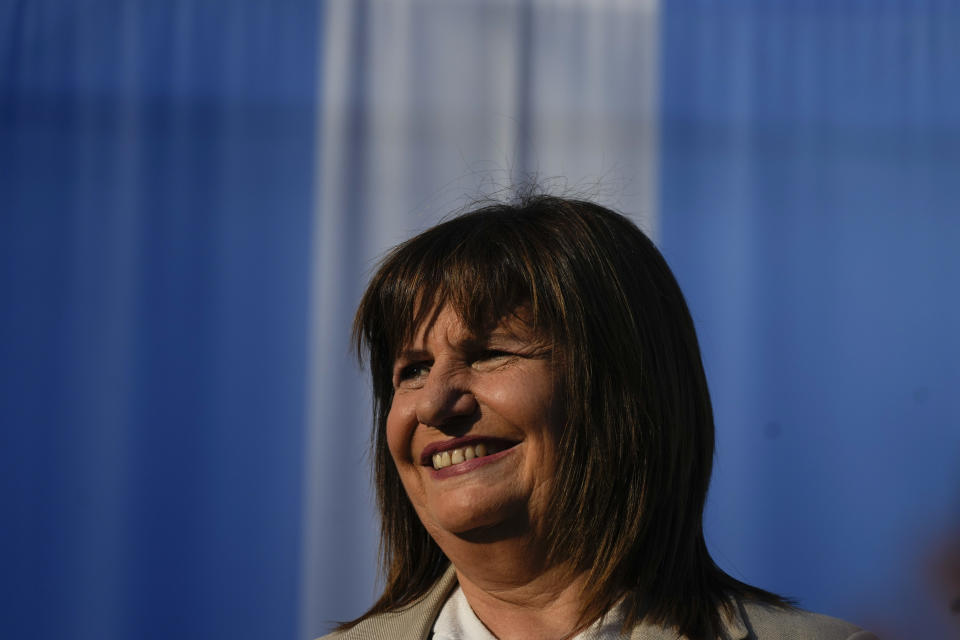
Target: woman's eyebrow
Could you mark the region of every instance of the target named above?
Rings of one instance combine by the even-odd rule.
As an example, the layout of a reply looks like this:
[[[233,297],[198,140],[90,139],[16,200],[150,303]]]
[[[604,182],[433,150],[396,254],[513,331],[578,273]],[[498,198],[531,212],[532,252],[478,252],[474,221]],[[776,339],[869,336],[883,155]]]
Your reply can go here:
[[[533,342],[538,340],[539,335],[527,325],[523,324],[515,324],[511,326],[500,326],[494,329],[487,335],[487,339],[496,338],[504,338],[512,340],[516,340],[526,342]]]
[[[482,342],[486,344],[493,342],[521,342],[525,343],[528,342],[526,339],[513,333],[503,331],[505,332],[494,332],[485,336]]]
[[[430,357],[430,353],[426,350],[421,348],[409,348],[407,349],[403,349],[398,352],[394,359],[394,363],[401,361],[421,360]]]
[[[507,340],[522,341],[525,339],[516,333],[505,329],[498,328],[479,335],[464,336],[458,343],[466,347],[482,347],[494,340]]]

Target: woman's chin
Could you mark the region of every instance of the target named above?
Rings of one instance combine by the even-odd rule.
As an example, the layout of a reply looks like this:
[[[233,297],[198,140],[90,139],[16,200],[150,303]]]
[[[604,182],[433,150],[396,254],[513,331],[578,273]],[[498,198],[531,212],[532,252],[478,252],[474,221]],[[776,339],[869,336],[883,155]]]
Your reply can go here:
[[[521,504],[510,504],[498,503],[494,505],[475,504],[468,506],[458,504],[449,509],[434,508],[429,519],[421,517],[424,522],[430,521],[433,526],[428,526],[429,531],[439,544],[443,545],[442,537],[453,536],[469,542],[491,542],[520,535],[530,527],[526,508]]]

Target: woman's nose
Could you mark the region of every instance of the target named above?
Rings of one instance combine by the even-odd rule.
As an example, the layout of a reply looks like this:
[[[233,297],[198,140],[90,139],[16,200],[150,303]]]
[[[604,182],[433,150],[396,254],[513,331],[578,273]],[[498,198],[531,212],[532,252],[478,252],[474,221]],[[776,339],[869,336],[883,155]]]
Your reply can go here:
[[[428,374],[423,387],[419,390],[416,407],[418,421],[422,424],[438,428],[450,425],[460,419],[474,415],[477,409],[477,401],[469,387],[468,376],[451,372],[435,365]]]

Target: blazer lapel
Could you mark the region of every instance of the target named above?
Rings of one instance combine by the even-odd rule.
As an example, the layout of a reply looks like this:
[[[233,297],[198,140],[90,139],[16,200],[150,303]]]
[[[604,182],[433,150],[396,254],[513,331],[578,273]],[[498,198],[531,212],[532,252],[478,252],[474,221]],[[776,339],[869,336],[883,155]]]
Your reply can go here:
[[[447,598],[456,585],[456,573],[451,565],[433,588],[421,599],[405,609],[395,612],[377,616],[377,623],[373,629],[373,640],[430,640],[434,623]]]
[[[452,564],[433,588],[420,600],[403,610],[379,616],[374,629],[374,640],[396,640],[400,639],[421,640],[429,640],[432,634],[433,625],[449,595],[456,586],[456,574]],[[748,631],[743,619],[739,602],[732,600],[732,613],[723,615],[724,631],[727,640],[742,640],[748,637]],[[680,637],[675,630],[644,623],[631,630],[629,640],[687,640],[686,637]]]
[[[743,640],[748,637],[749,632],[743,620],[742,612],[739,602],[735,599],[731,599],[731,613],[723,612],[722,619],[725,640]],[[642,623],[634,628],[629,636],[631,640],[688,640],[686,636],[680,636],[675,629],[663,627],[646,623]]]

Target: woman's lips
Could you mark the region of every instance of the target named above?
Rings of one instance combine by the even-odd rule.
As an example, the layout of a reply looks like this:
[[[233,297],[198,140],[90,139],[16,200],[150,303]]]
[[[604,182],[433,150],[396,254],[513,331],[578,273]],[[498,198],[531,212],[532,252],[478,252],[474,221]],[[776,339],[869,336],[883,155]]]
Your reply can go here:
[[[433,443],[425,447],[421,454],[421,465],[432,467],[433,474],[442,476],[453,475],[465,472],[501,458],[503,454],[508,452],[518,442],[499,438],[472,436],[459,438]]]
[[[466,459],[462,462],[456,464],[452,463],[448,466],[444,466],[439,469],[432,465],[428,466],[431,477],[438,480],[468,473],[480,467],[497,462],[505,457],[509,456],[516,450],[512,445],[508,448],[483,456]]]

